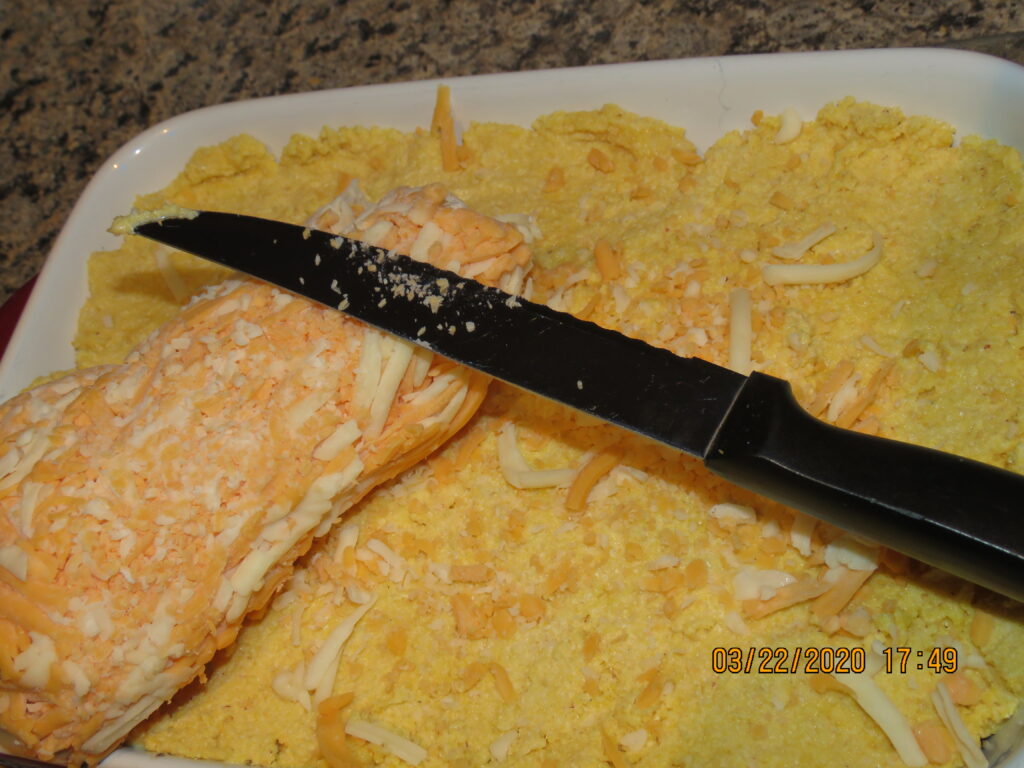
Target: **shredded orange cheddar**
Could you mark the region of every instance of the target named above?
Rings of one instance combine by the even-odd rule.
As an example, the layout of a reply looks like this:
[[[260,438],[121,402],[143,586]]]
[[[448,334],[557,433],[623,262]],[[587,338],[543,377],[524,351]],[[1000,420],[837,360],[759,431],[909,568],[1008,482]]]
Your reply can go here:
[[[606,760],[615,768],[631,768],[630,764],[620,749],[614,738],[605,731],[601,731],[602,747]]]
[[[483,564],[473,564],[471,565],[452,565],[450,569],[450,576],[452,580],[456,582],[477,583],[483,583],[491,580],[494,576],[493,570],[489,567]]]
[[[623,274],[618,259],[618,254],[605,239],[599,239],[595,245],[594,250],[594,254],[595,262],[602,279],[606,282],[610,282],[618,279]]]
[[[822,673],[814,673],[806,676],[811,688],[817,693],[836,692],[848,694],[850,689],[843,685],[834,677],[830,674]]]
[[[552,193],[561,190],[566,184],[564,170],[558,166],[553,166],[549,172],[542,188],[543,193]]]
[[[704,162],[700,155],[695,152],[684,150],[677,148],[672,148],[671,153],[678,162],[686,166],[694,166]]]
[[[451,604],[456,624],[456,633],[463,637],[475,637],[480,636],[487,624],[487,617],[483,610],[476,604],[471,596],[463,593],[451,596]]]
[[[874,373],[868,384],[858,398],[845,409],[836,420],[835,425],[844,428],[849,428],[858,420],[865,410],[875,399],[883,382],[892,370],[895,364],[895,360],[888,360]]]
[[[848,603],[873,573],[869,570],[846,570],[829,589],[816,598],[812,606],[812,613],[820,620],[836,616]]]
[[[854,372],[854,364],[847,359],[839,363],[818,391],[807,409],[812,415],[820,416],[828,406],[830,400]]]
[[[522,596],[518,602],[520,616],[527,621],[532,621],[540,619],[544,616],[546,609],[544,601],[539,596],[527,594]]]
[[[647,684],[634,701],[634,705],[638,708],[642,709],[654,706],[660,698],[664,687],[664,680],[659,670],[655,668],[640,678],[647,677]]]
[[[979,648],[984,648],[990,642],[994,628],[994,620],[992,615],[977,608],[974,609],[970,628],[970,637],[972,642]]]
[[[808,577],[780,588],[773,597],[768,600],[745,600],[742,604],[743,614],[750,618],[760,618],[789,607],[818,597],[827,591],[830,585],[826,582]]]
[[[511,638],[516,632],[516,622],[507,608],[498,608],[491,617],[491,622],[499,636],[503,638]]]
[[[407,647],[408,641],[407,633],[404,629],[400,628],[389,633],[386,643],[389,651],[395,656],[400,657],[404,655]]]
[[[772,205],[783,210],[789,211],[796,207],[796,203],[786,194],[778,190],[776,190],[770,197],[768,202]]]
[[[437,88],[437,95],[431,127],[432,132],[439,136],[442,162],[442,169],[451,172],[459,169],[458,148],[456,144],[453,118],[451,111],[450,90],[449,86],[442,85]]]
[[[948,763],[955,754],[955,745],[951,736],[943,723],[937,718],[931,718],[912,727],[913,734],[922,751],[932,764],[940,765]]]
[[[468,691],[475,687],[483,677],[488,673],[488,666],[480,662],[473,662],[464,670],[462,678],[463,691]]]
[[[692,589],[697,589],[707,585],[709,573],[707,562],[702,559],[694,559],[689,562],[686,567],[684,573],[687,588]]]
[[[622,450],[611,446],[593,457],[580,471],[572,481],[565,498],[565,508],[572,512],[581,512],[586,504],[591,491],[600,479],[610,472],[623,458]]]
[[[974,680],[968,676],[965,670],[961,669],[954,673],[944,675],[943,680],[954,703],[963,706],[973,706],[981,700],[982,690]]]
[[[588,153],[587,160],[590,165],[595,169],[603,173],[612,173],[615,169],[615,164],[607,155],[599,149],[595,148]]]
[[[515,689],[509,676],[505,668],[500,664],[496,662],[492,662],[488,666],[497,690],[502,699],[506,702],[510,702],[515,701],[516,697]]]
[[[317,747],[321,755],[331,768],[357,768],[358,764],[351,754],[346,743],[345,720],[342,714],[344,709],[350,705],[354,698],[354,693],[350,692],[330,697],[321,702],[317,709],[316,732]]]

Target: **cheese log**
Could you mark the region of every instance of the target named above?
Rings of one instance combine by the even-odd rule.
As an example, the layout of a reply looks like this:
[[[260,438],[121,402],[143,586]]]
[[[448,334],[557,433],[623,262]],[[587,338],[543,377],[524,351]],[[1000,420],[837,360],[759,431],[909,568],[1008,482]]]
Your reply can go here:
[[[344,315],[254,280],[229,280],[194,299],[174,320],[142,342],[122,365],[80,371],[22,394],[0,406],[0,724],[39,759],[94,763],[118,745],[130,730],[197,676],[216,651],[232,643],[245,616],[264,607],[310,544],[369,490],[420,460],[454,434],[473,414],[485,394],[487,378],[364,326]],[[318,212],[313,222],[513,290],[521,286],[531,255],[516,227],[471,212],[437,186],[397,190],[365,211],[357,191],[350,191]]]

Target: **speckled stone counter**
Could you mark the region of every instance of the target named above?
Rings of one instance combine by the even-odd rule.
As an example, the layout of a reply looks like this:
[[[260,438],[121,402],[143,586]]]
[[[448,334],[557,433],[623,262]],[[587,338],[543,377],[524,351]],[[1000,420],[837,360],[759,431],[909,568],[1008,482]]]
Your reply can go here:
[[[941,46],[973,49],[1024,64],[1024,4],[1017,0],[985,2],[981,0],[815,1],[745,0],[741,2],[648,0],[630,3],[612,0],[531,2],[508,0],[417,2],[410,0],[310,0],[164,0],[155,3],[144,0],[0,0],[0,211],[0,301],[37,272],[77,197],[106,157],[141,130],[181,112],[231,100],[390,81],[628,61],[761,52],[904,46]]]

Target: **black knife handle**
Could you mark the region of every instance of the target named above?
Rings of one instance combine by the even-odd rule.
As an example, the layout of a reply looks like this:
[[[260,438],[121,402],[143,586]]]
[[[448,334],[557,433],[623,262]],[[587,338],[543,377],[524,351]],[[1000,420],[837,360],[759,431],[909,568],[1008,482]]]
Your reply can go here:
[[[1024,476],[947,453],[837,428],[811,416],[798,405],[787,382],[755,372],[744,386],[704,458],[709,469],[728,480],[927,563],[1015,599],[1024,602]]]

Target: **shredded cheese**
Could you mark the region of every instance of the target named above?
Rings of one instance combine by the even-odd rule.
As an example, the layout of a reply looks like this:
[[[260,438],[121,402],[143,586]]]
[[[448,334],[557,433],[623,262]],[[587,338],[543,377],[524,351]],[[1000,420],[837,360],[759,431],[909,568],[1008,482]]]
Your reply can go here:
[[[31,645],[13,658],[13,669],[21,675],[19,684],[29,689],[39,689],[45,687],[50,678],[51,668],[57,662],[57,658],[54,641],[50,636],[36,631],[29,631]]]
[[[0,567],[4,568],[14,576],[23,582],[27,580],[28,576],[28,554],[22,549],[14,544],[0,547]]]
[[[599,239],[595,245],[594,250],[594,256],[596,265],[603,281],[608,282],[612,282],[620,278],[622,274],[617,251],[604,239]]]
[[[517,731],[511,730],[504,733],[494,740],[489,746],[489,750],[493,758],[499,762],[504,761],[508,756],[513,742],[517,735]]]
[[[750,292],[744,288],[736,288],[730,294],[729,368],[744,375],[749,375],[752,369],[751,357],[752,351],[752,309]]]
[[[757,516],[755,510],[748,506],[731,503],[720,503],[712,506],[709,511],[710,515],[720,521],[729,521],[739,524],[752,524],[757,522]]]
[[[795,582],[796,578],[790,574],[782,571],[766,569],[762,570],[744,567],[733,578],[733,587],[734,595],[737,600],[749,600],[754,599],[766,601],[774,597],[779,589]]]
[[[170,260],[170,250],[162,246],[158,246],[155,253],[155,259],[157,267],[175,301],[182,304],[189,296],[189,291],[181,275],[174,267]]]
[[[792,108],[786,108],[780,116],[780,125],[774,139],[776,144],[786,144],[796,139],[800,134],[802,130],[802,122],[798,113]]]
[[[571,468],[536,470],[529,466],[519,449],[515,424],[509,422],[500,429],[497,443],[500,468],[505,479],[512,486],[520,489],[568,486],[573,480],[577,471]]]
[[[947,688],[944,682],[940,681],[930,695],[934,707],[939,718],[953,736],[956,746],[962,757],[967,768],[985,768],[989,764],[980,749],[977,740],[972,737],[959,714]]]
[[[615,468],[622,458],[622,449],[610,448],[596,454],[583,465],[574,478],[567,494],[565,505],[570,512],[578,512],[582,510],[588,501],[591,492],[599,481]]]
[[[853,570],[870,571],[878,568],[879,550],[877,545],[861,541],[847,534],[843,534],[828,545],[825,550],[825,563],[831,568],[842,566]]]
[[[458,148],[456,142],[455,128],[451,108],[451,95],[449,86],[443,85],[438,86],[434,113],[431,128],[431,132],[439,136],[442,170],[450,172],[459,170]]]
[[[880,235],[872,233],[873,247],[862,256],[852,261],[833,264],[770,264],[762,267],[762,277],[768,285],[825,284],[844,282],[867,273],[880,261],[883,249],[883,241]]]
[[[797,241],[774,247],[771,252],[776,257],[788,260],[796,260],[801,258],[812,248],[836,232],[838,228],[830,222],[822,225],[801,239]]]
[[[308,690],[316,690],[325,678],[329,669],[340,656],[345,645],[359,620],[370,610],[376,599],[370,601],[356,608],[334,628],[308,664],[302,686]]]
[[[428,755],[427,751],[417,744],[377,724],[351,716],[346,723],[344,733],[382,747],[403,761],[414,766],[419,765]]]
[[[916,768],[927,765],[928,761],[917,742],[907,719],[874,680],[869,669],[862,673],[845,673],[833,678],[849,689],[860,707],[879,726],[889,739],[904,764]]]
[[[627,752],[636,752],[641,750],[646,745],[649,735],[648,730],[641,728],[625,734],[619,738],[619,745]]]

